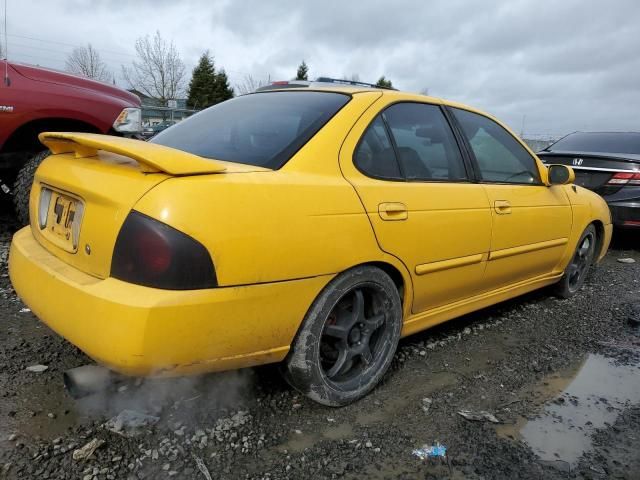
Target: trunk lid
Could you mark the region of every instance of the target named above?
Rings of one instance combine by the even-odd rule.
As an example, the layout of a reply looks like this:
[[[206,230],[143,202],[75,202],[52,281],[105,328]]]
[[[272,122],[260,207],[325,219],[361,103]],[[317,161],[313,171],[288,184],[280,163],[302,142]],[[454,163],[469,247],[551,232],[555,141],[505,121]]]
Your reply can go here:
[[[140,141],[100,135],[61,133],[42,133],[40,139],[54,153],[41,164],[36,173],[30,199],[31,228],[36,239],[50,252],[65,262],[86,273],[99,278],[107,278],[110,273],[113,249],[122,224],[131,210],[142,196],[167,178],[181,176],[243,172],[267,169],[207,159],[171,148]]]
[[[607,192],[611,187],[607,185],[610,179],[618,172],[635,172],[640,171],[640,156],[634,155],[629,156],[633,158],[612,154],[598,154],[586,152],[564,152],[560,153],[552,152],[539,152],[538,155],[544,164],[561,164],[569,166],[574,169],[576,177],[575,184],[594,191],[602,195]],[[616,190],[620,187],[614,187]]]

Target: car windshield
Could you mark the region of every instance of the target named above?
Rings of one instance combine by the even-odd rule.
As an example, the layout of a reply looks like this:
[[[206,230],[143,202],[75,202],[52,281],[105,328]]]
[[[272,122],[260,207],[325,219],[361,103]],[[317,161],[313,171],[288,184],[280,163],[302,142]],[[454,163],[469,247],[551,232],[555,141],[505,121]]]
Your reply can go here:
[[[640,133],[628,132],[601,132],[585,133],[579,132],[568,135],[546,149],[548,151],[564,151],[587,152],[610,153],[640,154]]]
[[[165,130],[154,137],[150,142],[175,148],[203,157],[277,169],[283,165],[327,123],[350,99],[348,95],[329,92],[287,91],[279,92],[258,93],[238,97],[215,105]]]

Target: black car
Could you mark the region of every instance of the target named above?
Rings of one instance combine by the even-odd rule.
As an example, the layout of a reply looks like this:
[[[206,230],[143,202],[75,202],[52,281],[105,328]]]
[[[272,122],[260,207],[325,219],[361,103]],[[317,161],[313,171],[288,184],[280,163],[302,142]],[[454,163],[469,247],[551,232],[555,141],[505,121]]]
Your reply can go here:
[[[169,127],[177,123],[173,121],[165,121],[160,123],[144,127],[140,133],[143,139],[149,139]]]
[[[564,137],[538,153],[539,158],[546,164],[563,164],[573,167],[576,175],[575,184],[585,187],[601,195],[609,205],[615,226],[640,228],[640,132],[575,132]]]

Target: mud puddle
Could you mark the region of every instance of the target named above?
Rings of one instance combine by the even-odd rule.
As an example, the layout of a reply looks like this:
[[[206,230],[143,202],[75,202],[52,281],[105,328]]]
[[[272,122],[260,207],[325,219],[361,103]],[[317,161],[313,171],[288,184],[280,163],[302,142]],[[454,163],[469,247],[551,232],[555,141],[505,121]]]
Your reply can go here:
[[[348,439],[354,436],[353,426],[347,423],[342,423],[326,428],[322,432],[307,433],[303,433],[299,430],[295,432],[290,436],[289,440],[276,448],[276,450],[284,451],[301,452],[308,448],[312,447],[317,443],[323,440],[335,441]]]
[[[514,425],[497,427],[498,435],[511,437],[523,440],[541,460],[564,469],[569,469],[576,466],[581,456],[593,448],[592,437],[597,430],[613,424],[622,411],[631,406],[640,403],[640,363],[622,365],[614,359],[600,355],[590,354],[574,367],[547,378],[542,387],[531,395],[537,396],[556,397],[544,404],[541,412],[533,418],[521,420]]]

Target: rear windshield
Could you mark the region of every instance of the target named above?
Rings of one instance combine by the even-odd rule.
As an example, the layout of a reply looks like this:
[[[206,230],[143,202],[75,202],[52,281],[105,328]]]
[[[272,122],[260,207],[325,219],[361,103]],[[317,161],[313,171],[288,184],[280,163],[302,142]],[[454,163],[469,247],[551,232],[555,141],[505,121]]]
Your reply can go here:
[[[152,143],[168,146],[207,158],[229,161],[274,169],[278,169],[283,165],[351,99],[348,95],[329,92],[299,92],[299,91],[260,93],[242,96],[220,103],[186,119],[162,132],[152,139]]]
[[[587,152],[610,153],[640,154],[640,133],[626,132],[614,133],[616,132],[604,132],[582,133],[579,132],[568,135],[546,149],[548,151],[566,151]]]

